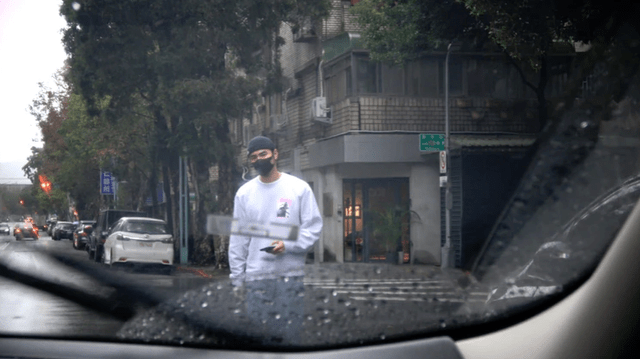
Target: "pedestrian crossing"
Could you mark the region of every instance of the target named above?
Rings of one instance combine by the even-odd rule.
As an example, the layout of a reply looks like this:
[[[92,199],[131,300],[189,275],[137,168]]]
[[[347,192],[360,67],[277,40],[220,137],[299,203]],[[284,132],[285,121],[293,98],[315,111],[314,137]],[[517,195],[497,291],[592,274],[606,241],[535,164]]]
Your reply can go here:
[[[489,293],[478,289],[465,290],[457,286],[453,282],[444,280],[408,279],[397,279],[305,279],[304,286],[330,291],[333,296],[343,296],[355,301],[384,301],[407,302],[435,302],[452,303],[475,302],[485,302]]]

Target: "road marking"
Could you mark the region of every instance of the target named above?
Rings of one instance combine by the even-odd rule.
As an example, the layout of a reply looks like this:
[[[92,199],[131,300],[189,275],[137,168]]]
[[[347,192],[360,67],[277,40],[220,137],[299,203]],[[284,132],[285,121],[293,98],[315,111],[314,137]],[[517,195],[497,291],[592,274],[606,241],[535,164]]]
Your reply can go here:
[[[328,290],[332,290],[333,295],[346,296],[352,300],[365,301],[426,302],[460,303],[469,302],[484,302],[488,293],[480,291],[467,292],[450,281],[440,280],[429,280],[415,278],[403,279],[345,279],[305,280],[305,286]]]
[[[0,250],[4,250],[9,246],[10,242],[6,242],[1,245],[0,246]]]

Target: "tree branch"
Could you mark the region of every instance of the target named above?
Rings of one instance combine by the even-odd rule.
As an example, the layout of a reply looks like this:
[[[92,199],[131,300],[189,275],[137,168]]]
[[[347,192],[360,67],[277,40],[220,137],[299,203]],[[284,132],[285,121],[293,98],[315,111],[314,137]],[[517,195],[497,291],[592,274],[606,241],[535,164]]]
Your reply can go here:
[[[523,82],[535,92],[537,93],[538,89],[538,88],[529,81],[528,81],[524,72],[521,68],[511,56],[505,53],[505,55],[508,59],[511,64],[515,67],[519,74]]]

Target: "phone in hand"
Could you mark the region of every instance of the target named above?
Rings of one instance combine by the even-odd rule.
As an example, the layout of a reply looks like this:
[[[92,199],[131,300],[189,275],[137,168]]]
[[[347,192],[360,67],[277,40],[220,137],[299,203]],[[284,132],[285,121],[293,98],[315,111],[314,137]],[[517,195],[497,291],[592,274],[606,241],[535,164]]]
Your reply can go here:
[[[268,246],[260,249],[260,251],[264,251],[269,253],[273,251],[274,250],[276,246],[274,245],[270,245],[272,246]]]

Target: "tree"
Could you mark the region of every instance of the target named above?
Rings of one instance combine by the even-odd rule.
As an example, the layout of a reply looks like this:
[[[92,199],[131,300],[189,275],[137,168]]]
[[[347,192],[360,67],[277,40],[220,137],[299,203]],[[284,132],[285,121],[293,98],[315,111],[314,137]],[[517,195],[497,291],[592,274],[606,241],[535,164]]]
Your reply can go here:
[[[282,21],[294,22],[307,15],[318,16],[327,13],[328,1],[302,0],[240,1],[198,0],[173,1],[133,0],[91,0],[80,3],[72,0],[65,0],[60,11],[69,24],[62,38],[71,61],[68,79],[76,93],[86,101],[88,115],[112,124],[140,116],[147,117],[152,125],[147,134],[149,172],[147,189],[154,193],[156,184],[161,177],[170,204],[167,208],[168,221],[177,234],[176,210],[178,199],[170,193],[178,193],[178,160],[180,156],[189,156],[192,164],[189,169],[198,189],[205,189],[209,182],[209,167],[217,165],[221,179],[215,193],[198,190],[196,200],[200,218],[206,202],[215,202],[219,212],[230,213],[233,199],[233,186],[238,172],[234,165],[235,149],[229,139],[228,120],[245,116],[255,95],[264,84],[257,75],[259,69],[266,69],[269,74],[277,73],[277,69],[254,54],[266,45],[282,43],[274,34]],[[199,222],[195,227],[197,232],[202,232],[204,224]]]
[[[362,0],[352,8],[352,12],[357,15],[356,20],[362,27],[364,45],[370,52],[370,56],[373,60],[401,66],[405,61],[413,59],[434,50],[446,50],[447,44],[455,39],[463,39],[473,46],[481,46],[487,41],[487,34],[481,22],[466,9],[464,5],[454,0],[428,0],[424,1],[416,0]]]

